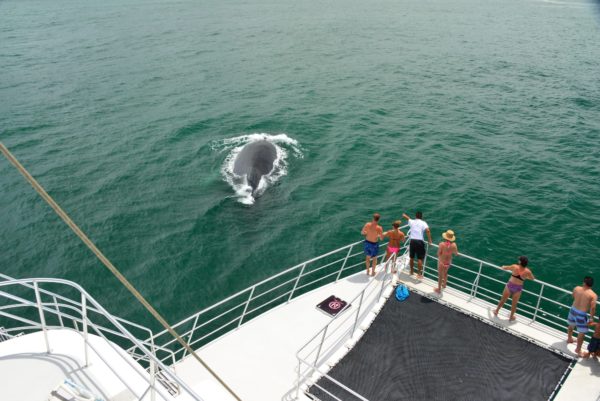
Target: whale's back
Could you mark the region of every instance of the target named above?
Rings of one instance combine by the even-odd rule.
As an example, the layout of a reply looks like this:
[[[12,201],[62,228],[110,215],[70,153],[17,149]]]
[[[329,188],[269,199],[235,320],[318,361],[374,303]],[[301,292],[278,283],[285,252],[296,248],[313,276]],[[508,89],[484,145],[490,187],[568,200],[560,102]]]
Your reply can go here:
[[[234,163],[233,172],[237,175],[247,177],[248,184],[255,190],[259,185],[261,177],[270,173],[273,169],[274,162],[277,156],[277,152],[275,146],[271,143],[265,140],[261,140],[245,145],[237,156]]]

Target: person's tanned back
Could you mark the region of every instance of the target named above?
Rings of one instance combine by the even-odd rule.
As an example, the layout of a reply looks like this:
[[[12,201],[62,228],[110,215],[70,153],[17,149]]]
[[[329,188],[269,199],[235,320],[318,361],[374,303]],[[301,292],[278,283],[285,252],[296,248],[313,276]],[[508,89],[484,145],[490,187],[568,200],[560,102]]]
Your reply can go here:
[[[588,324],[593,322],[596,307],[597,297],[596,293],[592,289],[594,281],[592,277],[586,276],[582,286],[576,286],[573,290],[572,296],[574,300],[567,319],[569,325],[568,328],[567,343],[574,343],[572,335],[575,328],[578,332],[575,351],[578,356],[582,356],[581,349],[585,335],[588,331]],[[590,316],[588,320],[588,310]]]

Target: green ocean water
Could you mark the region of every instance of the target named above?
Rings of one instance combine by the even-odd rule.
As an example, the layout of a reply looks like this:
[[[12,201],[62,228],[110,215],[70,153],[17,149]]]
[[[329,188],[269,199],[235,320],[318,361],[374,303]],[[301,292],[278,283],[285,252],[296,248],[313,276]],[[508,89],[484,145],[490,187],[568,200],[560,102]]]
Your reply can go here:
[[[600,11],[596,3],[568,1],[415,0],[341,1],[145,1],[5,0],[0,2],[0,138],[122,272],[173,323],[201,308],[299,262],[360,239],[360,227],[378,210],[386,227],[403,213],[422,210],[436,240],[448,227],[456,231],[460,251],[499,264],[511,263],[521,254],[528,255],[537,278],[569,289],[590,273],[600,281]],[[0,162],[0,272],[16,277],[61,277],[79,282],[114,314],[137,321],[148,321],[135,301],[52,212],[4,158]],[[298,145],[279,144],[287,159],[282,174],[251,206],[241,203],[223,173],[233,148],[229,140],[257,133],[284,136]]]

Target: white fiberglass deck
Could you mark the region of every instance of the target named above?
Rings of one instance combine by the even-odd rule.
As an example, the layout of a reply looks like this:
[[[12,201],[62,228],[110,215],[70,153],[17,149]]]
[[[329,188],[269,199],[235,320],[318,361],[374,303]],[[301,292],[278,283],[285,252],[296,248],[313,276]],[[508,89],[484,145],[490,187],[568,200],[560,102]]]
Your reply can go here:
[[[335,295],[345,300],[349,301],[364,288],[369,279],[363,272],[317,289],[265,313],[220,338],[201,349],[199,354],[224,381],[229,384],[243,401],[258,401],[291,399],[295,393],[298,363],[296,353],[304,343],[326,324],[331,318],[317,309],[316,305],[331,295]],[[193,358],[188,357],[176,365],[177,375],[196,388],[195,382],[207,380],[206,373]]]

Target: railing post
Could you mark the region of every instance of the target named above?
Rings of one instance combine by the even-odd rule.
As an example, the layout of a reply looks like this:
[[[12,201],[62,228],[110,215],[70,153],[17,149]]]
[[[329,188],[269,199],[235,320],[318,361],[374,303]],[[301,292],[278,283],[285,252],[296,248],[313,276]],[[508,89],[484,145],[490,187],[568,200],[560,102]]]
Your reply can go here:
[[[45,341],[47,352],[50,353],[49,341],[48,338],[46,325],[45,318],[42,306],[39,290],[37,281],[33,281],[34,286],[34,290],[38,309],[41,325],[42,323],[42,329]]]
[[[544,283],[542,283],[541,286],[540,293],[539,291],[537,303],[532,320],[535,322],[539,308],[543,291],[545,287]]]
[[[323,333],[323,334],[316,356],[315,361],[313,365],[313,368],[316,368],[317,366],[318,359],[320,355],[325,339],[327,331],[328,331],[329,325],[328,325],[324,328]]]
[[[298,360],[298,374],[296,390],[296,394],[295,399],[298,399],[299,395],[301,379],[301,368],[302,364],[300,360]]]
[[[64,324],[62,318],[57,301],[56,296],[53,296],[53,299],[57,316],[58,316],[59,322],[62,328],[63,327],[64,329]]]
[[[244,317],[248,309],[250,303],[252,299],[256,286],[252,286],[249,296],[249,297],[244,308],[243,312],[241,316],[237,327],[239,328],[241,325]]]
[[[293,288],[291,292],[287,302],[290,302],[296,289],[299,282],[302,276],[306,266],[306,264],[305,262],[302,266],[301,270],[296,280]]]
[[[480,262],[479,267],[478,273],[473,284],[472,290],[471,293],[471,297],[476,297],[477,292],[481,273],[483,264],[483,262]]]
[[[88,347],[88,333],[87,310],[87,306],[85,294],[81,294],[81,302],[82,312],[81,310],[82,320],[83,329],[84,345],[85,364],[86,368],[89,364]]]
[[[354,245],[352,244],[349,249],[347,254],[344,260],[336,278],[336,283],[338,282],[344,269],[348,259],[350,255]]]
[[[429,244],[429,242],[425,242],[426,250],[425,256],[423,262],[423,269],[422,274],[423,278],[425,277],[426,267],[427,266],[426,264],[428,256]],[[417,263],[418,265],[418,260]]]
[[[363,291],[361,293],[360,299],[356,314],[356,318],[354,323],[351,335],[351,337],[354,337],[354,335],[357,325],[363,301],[365,290],[364,288]]]
[[[196,328],[197,323],[199,318],[199,314],[197,314],[194,320],[194,322],[187,341],[189,345],[191,342],[192,337]],[[181,359],[185,358],[185,357],[187,354],[187,349],[184,349]]]
[[[150,391],[151,397],[151,401],[155,401],[156,397],[155,385],[156,379],[156,369],[155,362],[151,357],[150,360],[150,385],[151,389]]]
[[[156,399],[156,392],[155,388],[156,378],[156,364],[153,358],[149,358],[150,363],[150,367],[151,383],[150,381],[151,389],[151,401],[155,401]],[[158,359],[157,352],[156,354],[156,349],[153,336],[151,336],[150,339],[151,352],[154,357]],[[173,361],[174,365],[175,361]]]
[[[379,297],[380,299],[382,295],[385,287],[386,276],[387,276],[386,266],[384,263],[384,269],[382,272],[382,283],[380,291],[378,298],[379,301]]]

